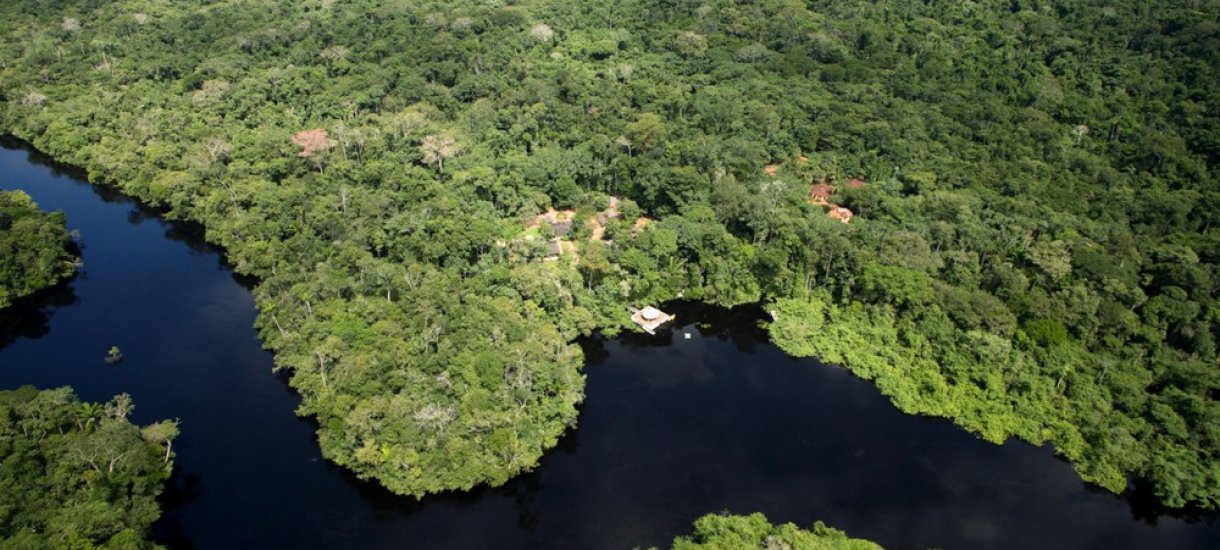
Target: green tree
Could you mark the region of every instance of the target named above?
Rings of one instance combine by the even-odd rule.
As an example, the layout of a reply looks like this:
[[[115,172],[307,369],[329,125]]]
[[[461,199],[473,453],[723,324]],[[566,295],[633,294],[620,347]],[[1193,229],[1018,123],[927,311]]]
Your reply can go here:
[[[6,459],[0,463],[0,479],[6,489],[0,497],[0,547],[108,548],[155,548],[148,538],[150,526],[160,514],[157,498],[172,467],[171,441],[178,435],[176,422],[161,422],[142,429],[125,420],[131,409],[130,399],[120,396],[105,406],[80,402],[68,387],[41,391],[28,386],[12,391],[0,391],[0,450]]]
[[[802,529],[791,523],[771,525],[763,514],[756,513],[745,516],[737,516],[725,513],[706,515],[696,520],[692,535],[676,538],[672,546],[673,550],[732,550],[786,548],[813,550],[880,550],[880,546],[869,541],[849,538],[844,532],[827,526],[817,521],[810,530]]]

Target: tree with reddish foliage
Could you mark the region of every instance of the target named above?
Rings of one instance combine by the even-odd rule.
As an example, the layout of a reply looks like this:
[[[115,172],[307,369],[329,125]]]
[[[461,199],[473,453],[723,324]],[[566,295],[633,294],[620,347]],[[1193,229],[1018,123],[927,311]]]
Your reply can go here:
[[[298,155],[303,158],[312,158],[321,173],[323,165],[321,153],[330,149],[336,145],[336,141],[329,138],[328,133],[325,129],[319,128],[301,131],[294,134],[292,138],[293,142],[302,147],[302,151]]]

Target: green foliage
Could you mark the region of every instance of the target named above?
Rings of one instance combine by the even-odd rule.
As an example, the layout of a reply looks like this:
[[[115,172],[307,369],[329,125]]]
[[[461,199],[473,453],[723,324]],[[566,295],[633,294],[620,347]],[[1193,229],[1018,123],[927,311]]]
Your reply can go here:
[[[147,538],[149,528],[161,513],[156,500],[172,467],[170,446],[178,431],[176,422],[161,422],[141,429],[126,419],[133,408],[129,397],[122,394],[107,404],[81,403],[68,387],[41,391],[25,386],[17,390],[0,392],[0,488],[0,546],[8,548],[155,548]]]
[[[0,308],[6,307],[14,300],[55,284],[61,280],[70,276],[75,270],[76,262],[68,250],[71,238],[66,226],[65,216],[60,212],[48,213],[42,212],[28,195],[19,191],[0,191],[0,256],[3,260],[0,264]]]
[[[1029,337],[1042,346],[1051,347],[1066,342],[1068,339],[1067,329],[1058,321],[1051,319],[1035,319],[1025,323],[1024,330]]]
[[[627,325],[626,307],[682,297],[725,305],[761,301],[775,304],[774,340],[791,353],[820,355],[874,381],[905,411],[946,416],[996,442],[1012,436],[1053,444],[1088,479],[1122,491],[1129,475],[1146,478],[1168,506],[1220,506],[1217,363],[1220,197],[1215,165],[1220,155],[1220,12],[1214,3],[1066,2],[652,2],[432,2],[216,0],[99,2],[19,0],[0,4],[0,127],[179,217],[200,221],[241,273],[257,275],[260,332],[304,398],[300,413],[317,417],[324,455],[399,492],[412,495],[502,481],[530,467],[575,418],[583,393],[582,358],[570,339],[598,328],[612,333]],[[522,221],[549,207],[580,209],[565,257],[551,263],[522,233]],[[589,243],[591,206],[607,195],[620,197],[622,220],[608,220],[603,243]],[[856,214],[846,225],[807,200],[814,180],[836,184],[833,198]]]
[[[844,532],[816,522],[810,530],[802,529],[791,523],[772,525],[762,513],[756,513],[746,516],[730,515],[726,514],[708,514],[696,520],[694,532],[689,536],[677,538],[671,547],[675,550],[731,550],[785,548],[796,550],[881,550],[880,545],[861,539],[850,539]]]

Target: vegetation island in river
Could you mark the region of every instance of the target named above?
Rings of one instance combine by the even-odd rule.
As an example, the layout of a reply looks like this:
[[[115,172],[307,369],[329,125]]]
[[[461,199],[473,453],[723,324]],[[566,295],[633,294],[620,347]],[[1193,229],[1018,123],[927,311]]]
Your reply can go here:
[[[773,313],[771,336],[792,355],[816,355],[874,381],[903,411],[946,417],[992,441],[1051,442],[1085,479],[1120,492],[1134,476],[1169,507],[1220,505],[1220,371],[1217,367],[1220,271],[1220,6],[1206,2],[987,0],[972,2],[728,1],[560,1],[212,0],[99,2],[11,0],[0,5],[0,128],[177,217],[202,222],[240,273],[256,275],[259,332],[304,399],[298,413],[316,418],[325,457],[398,493],[416,495],[502,482],[532,466],[576,420],[584,384],[577,335],[630,328],[629,309],[680,297],[721,305],[758,302]]]
[[[884,550],[880,546],[870,541],[849,538],[844,532],[828,527],[820,522],[815,523],[811,530],[802,529],[791,523],[776,526],[769,523],[763,514],[755,513],[747,516],[739,516],[724,514],[710,514],[696,520],[694,532],[690,536],[680,537],[673,542],[672,550],[740,550],[751,549],[766,550],[775,549],[798,550]]]
[[[70,252],[71,236],[67,229],[65,216],[60,212],[49,213],[41,211],[28,195],[20,191],[0,191],[0,308],[7,307],[15,300],[52,285],[73,275],[78,261]]]

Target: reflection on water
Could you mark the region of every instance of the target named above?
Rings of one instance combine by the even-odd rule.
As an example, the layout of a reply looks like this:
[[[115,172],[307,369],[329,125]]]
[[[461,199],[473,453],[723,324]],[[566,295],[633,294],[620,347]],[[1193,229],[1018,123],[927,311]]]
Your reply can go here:
[[[874,387],[841,369],[786,356],[766,340],[751,307],[726,311],[680,303],[665,307],[679,316],[676,325],[658,335],[584,339],[588,388],[577,428],[568,432],[535,470],[503,486],[415,499],[399,497],[329,464],[318,454],[313,425],[292,415],[299,401],[255,337],[253,299],[195,225],[170,223],[106,188],[94,187],[23,149],[0,149],[0,188],[27,190],[44,208],[63,209],[83,237],[85,270],[78,278],[3,317],[0,387],[73,385],[84,399],[103,400],[124,391],[136,398],[135,421],[180,418],[183,432],[157,538],[175,548],[302,547],[411,548],[622,548],[665,544],[703,513],[765,511],[773,520],[811,524],[816,518],[895,548],[1220,548],[1220,530],[1212,516],[1162,516],[1139,489],[1123,498],[1088,487],[1049,450],[1018,443],[990,445],[942,420],[901,415]],[[119,366],[102,365],[100,359],[110,345],[119,345],[127,356]]]
[[[56,309],[72,305],[78,301],[69,280],[17,300],[6,308],[0,308],[0,350],[19,338],[36,339],[46,335],[50,330],[50,318]]]

